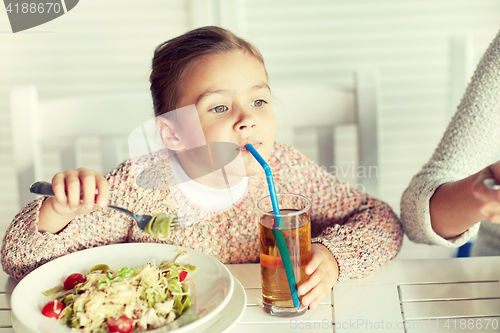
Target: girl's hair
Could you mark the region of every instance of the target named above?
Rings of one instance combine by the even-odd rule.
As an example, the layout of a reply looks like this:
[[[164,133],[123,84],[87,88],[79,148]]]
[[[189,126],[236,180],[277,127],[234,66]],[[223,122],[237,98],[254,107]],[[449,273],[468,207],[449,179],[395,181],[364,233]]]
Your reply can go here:
[[[248,52],[264,64],[263,58],[258,49],[248,42],[238,37],[231,32],[222,28],[213,26],[208,26],[192,30],[182,35],[167,41],[161,44],[156,48],[152,62],[152,68],[150,79],[155,116],[164,114],[177,108],[178,94],[180,85],[183,75],[192,63],[196,60],[208,55],[220,52],[227,52],[235,50],[243,50]]]

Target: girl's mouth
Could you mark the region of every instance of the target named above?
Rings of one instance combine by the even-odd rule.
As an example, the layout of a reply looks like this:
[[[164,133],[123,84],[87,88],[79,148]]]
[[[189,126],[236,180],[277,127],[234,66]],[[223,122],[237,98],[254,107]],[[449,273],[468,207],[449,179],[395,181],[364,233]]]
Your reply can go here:
[[[252,144],[252,146],[256,149],[258,149],[261,145],[261,143],[259,142],[248,142],[244,144],[238,148],[236,149],[242,152],[248,152],[247,148],[245,147],[248,143]]]

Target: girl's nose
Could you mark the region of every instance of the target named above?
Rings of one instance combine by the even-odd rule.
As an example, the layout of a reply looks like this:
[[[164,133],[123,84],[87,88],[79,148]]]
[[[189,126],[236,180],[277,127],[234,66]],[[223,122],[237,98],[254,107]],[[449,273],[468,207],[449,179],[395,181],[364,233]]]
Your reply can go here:
[[[239,113],[238,118],[235,124],[235,130],[240,131],[247,129],[250,129],[256,127],[257,123],[256,119],[251,111],[247,109],[242,107]]]

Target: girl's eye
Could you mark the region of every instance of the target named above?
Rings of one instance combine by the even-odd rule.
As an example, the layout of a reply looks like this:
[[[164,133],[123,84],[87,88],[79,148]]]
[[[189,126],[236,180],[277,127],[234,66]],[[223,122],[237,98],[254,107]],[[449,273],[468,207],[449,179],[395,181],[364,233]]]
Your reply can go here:
[[[209,111],[219,114],[226,112],[228,109],[227,107],[223,105],[218,105],[220,106],[217,106],[209,110]]]
[[[260,100],[262,99],[258,100],[257,100],[252,103],[252,106],[257,107],[261,107],[265,104],[266,104],[268,103],[264,100]]]

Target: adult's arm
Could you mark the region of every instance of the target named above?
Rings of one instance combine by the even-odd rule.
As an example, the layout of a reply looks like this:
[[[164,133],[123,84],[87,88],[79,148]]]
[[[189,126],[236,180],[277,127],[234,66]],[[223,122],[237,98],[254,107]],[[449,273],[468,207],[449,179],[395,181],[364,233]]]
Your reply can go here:
[[[478,230],[478,223],[485,218],[479,211],[472,193],[472,188],[479,171],[483,169],[495,161],[495,157],[500,149],[500,32],[493,41],[482,58],[468,86],[455,115],[446,130],[437,148],[429,161],[412,180],[403,194],[401,201],[401,219],[406,233],[410,239],[416,242],[440,245],[450,247],[458,247],[468,241]]]

